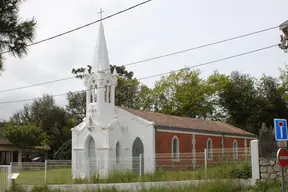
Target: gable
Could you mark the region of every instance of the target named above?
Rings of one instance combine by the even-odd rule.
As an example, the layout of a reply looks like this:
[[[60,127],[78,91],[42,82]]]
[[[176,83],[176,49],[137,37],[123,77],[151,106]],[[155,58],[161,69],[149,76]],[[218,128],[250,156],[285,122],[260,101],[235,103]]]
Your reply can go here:
[[[224,133],[232,135],[243,135],[253,137],[255,137],[255,135],[246,131],[223,122],[209,120],[201,119],[190,118],[186,117],[182,117],[170,115],[148,111],[142,111],[130,108],[121,108],[123,109],[130,113],[149,121],[154,122],[155,126],[155,127],[159,127],[163,128],[184,130],[189,131],[193,130],[197,132],[207,132],[220,133]]]

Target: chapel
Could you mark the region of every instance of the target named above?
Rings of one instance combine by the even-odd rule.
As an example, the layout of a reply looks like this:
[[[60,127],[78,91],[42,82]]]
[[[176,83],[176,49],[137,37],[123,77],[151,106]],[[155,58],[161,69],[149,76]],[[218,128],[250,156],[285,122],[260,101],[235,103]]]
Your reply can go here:
[[[255,135],[241,129],[222,122],[173,116],[159,113],[115,106],[115,88],[117,85],[117,73],[115,68],[111,74],[108,52],[104,30],[103,23],[100,22],[91,73],[86,73],[84,79],[84,83],[86,87],[86,116],[81,123],[72,129],[72,172],[73,178],[88,178],[95,174],[99,174],[105,177],[112,171],[131,170],[137,174],[142,173],[151,173],[159,168],[171,163],[181,165],[190,166],[195,169],[199,163],[204,163],[197,161],[197,152],[201,151],[208,150],[208,157],[209,161],[216,161],[211,152],[213,148],[225,151],[225,149],[233,149],[233,158],[238,159],[238,148],[244,148],[248,153],[250,146],[250,141],[256,138]],[[180,154],[192,154],[189,160],[183,158]],[[165,154],[165,161],[158,159],[159,154]]]

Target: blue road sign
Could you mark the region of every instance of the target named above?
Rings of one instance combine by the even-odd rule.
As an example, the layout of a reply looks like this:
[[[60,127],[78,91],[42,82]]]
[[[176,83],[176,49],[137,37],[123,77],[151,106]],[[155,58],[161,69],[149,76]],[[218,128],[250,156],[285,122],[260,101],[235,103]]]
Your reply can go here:
[[[278,141],[288,140],[287,122],[285,119],[284,119],[274,119],[275,136],[275,139]]]

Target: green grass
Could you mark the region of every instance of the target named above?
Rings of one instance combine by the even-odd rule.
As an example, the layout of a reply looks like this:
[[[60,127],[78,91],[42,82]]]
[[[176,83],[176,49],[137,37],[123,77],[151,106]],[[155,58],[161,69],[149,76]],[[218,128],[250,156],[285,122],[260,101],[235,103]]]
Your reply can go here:
[[[163,171],[158,171],[152,174],[146,174],[141,177],[136,175],[131,172],[115,172],[110,174],[108,178],[101,178],[97,176],[92,177],[90,181],[80,179],[72,180],[72,174],[70,168],[56,168],[52,169],[48,169],[47,174],[47,184],[61,184],[84,183],[117,183],[140,182],[144,182],[167,181],[188,180],[197,179],[205,179],[205,173],[203,169],[194,171]],[[231,171],[243,166],[243,164],[233,164],[231,165],[219,165],[212,167],[208,167],[207,176],[208,179],[226,179],[231,178]],[[44,170],[40,171],[26,172],[21,172],[17,179],[17,183],[23,185],[43,185],[45,180]]]
[[[7,187],[8,181],[7,177],[9,176],[5,173],[0,172],[0,192],[4,191]]]

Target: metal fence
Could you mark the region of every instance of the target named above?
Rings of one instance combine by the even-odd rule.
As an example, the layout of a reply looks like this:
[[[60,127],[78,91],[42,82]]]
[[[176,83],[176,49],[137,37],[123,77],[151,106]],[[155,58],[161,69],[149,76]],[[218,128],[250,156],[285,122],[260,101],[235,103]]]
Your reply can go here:
[[[0,191],[3,192],[7,189],[8,189],[8,178],[9,166],[1,165],[0,166]]]
[[[123,182],[146,181],[181,180],[203,179],[205,178],[212,179],[229,177],[229,173],[234,169],[246,164],[251,164],[251,158],[250,149],[239,148],[235,152],[235,149],[221,149],[205,150],[200,152],[172,154],[157,154],[153,157],[148,157],[144,155],[140,155],[140,157],[127,158],[123,157],[115,159],[109,159],[105,161],[106,164],[108,160],[111,169],[108,178],[102,178],[96,175],[87,180],[83,179],[79,179],[73,180],[72,177],[71,160],[48,160],[44,162],[32,162],[12,163],[12,173],[21,173],[15,182],[22,185],[64,184],[81,183],[102,183]],[[146,169],[150,167],[148,166],[156,168],[154,173],[146,173]],[[98,164],[104,164],[104,162],[98,162]],[[93,170],[91,166],[89,170]]]

